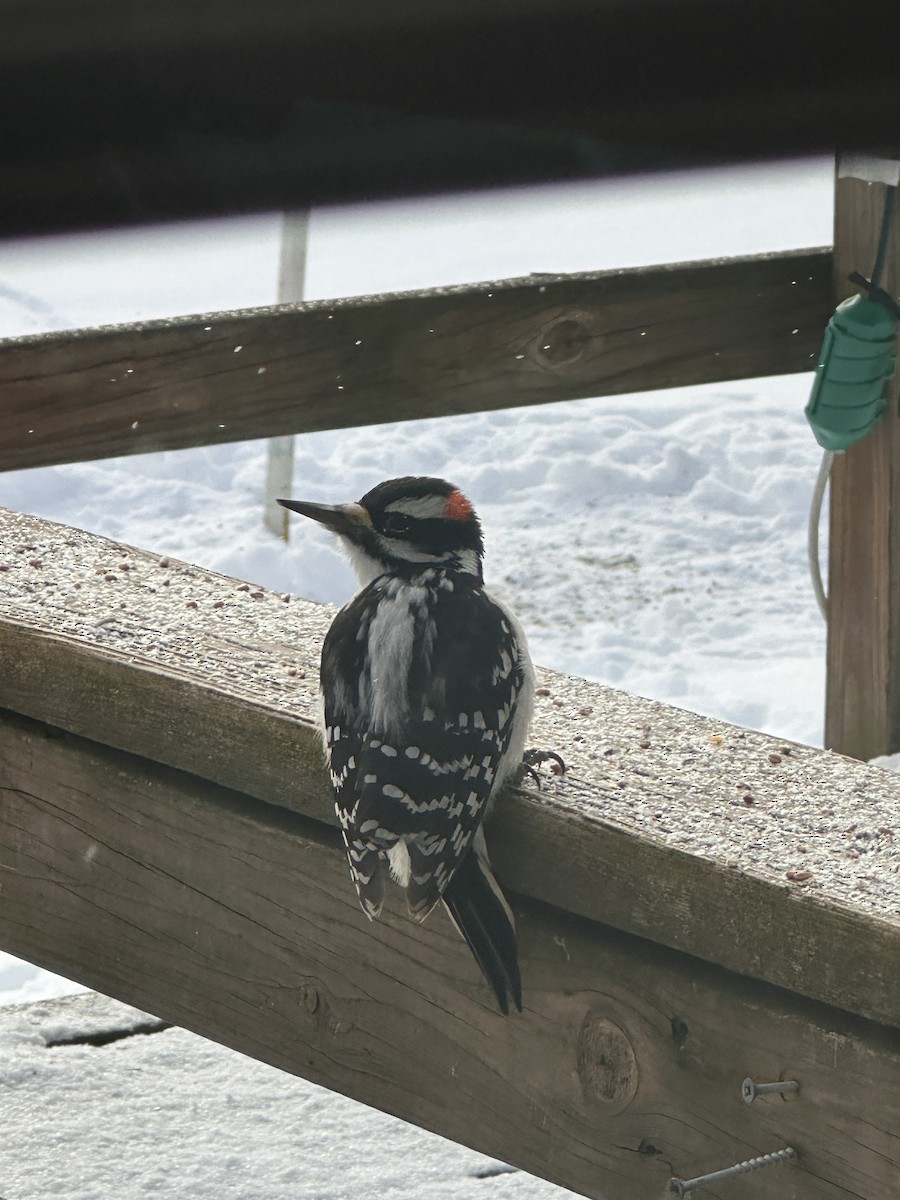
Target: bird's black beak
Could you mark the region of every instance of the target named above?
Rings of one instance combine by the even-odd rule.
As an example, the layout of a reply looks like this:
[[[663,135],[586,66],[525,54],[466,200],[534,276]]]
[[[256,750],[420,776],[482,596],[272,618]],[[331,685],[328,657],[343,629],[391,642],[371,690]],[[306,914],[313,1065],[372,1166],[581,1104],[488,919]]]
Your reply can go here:
[[[290,510],[315,520],[337,534],[350,536],[362,526],[371,526],[371,519],[366,509],[356,503],[333,505],[284,499],[278,499],[278,503]]]

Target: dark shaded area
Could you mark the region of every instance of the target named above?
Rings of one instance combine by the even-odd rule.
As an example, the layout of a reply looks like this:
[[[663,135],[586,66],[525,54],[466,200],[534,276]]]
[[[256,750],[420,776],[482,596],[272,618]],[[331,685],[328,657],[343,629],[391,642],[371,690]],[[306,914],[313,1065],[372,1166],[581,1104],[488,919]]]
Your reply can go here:
[[[497,0],[436,5],[399,0],[368,8],[356,0],[239,3],[235,0],[113,4],[108,0],[35,0],[7,19],[0,54],[0,111],[5,116],[0,175],[0,234],[24,233],[562,179],[892,144],[900,119],[900,75],[895,56],[873,53],[873,46],[897,44],[900,6],[881,0],[862,0],[851,12],[836,0],[821,0],[813,9],[798,0],[562,0],[555,8]]]
[[[81,1034],[75,1034],[46,1040],[47,1048],[77,1045],[87,1045],[100,1047],[133,1037],[155,1034],[173,1028],[173,1023],[160,1020],[150,1020],[122,1028],[116,1028]]]

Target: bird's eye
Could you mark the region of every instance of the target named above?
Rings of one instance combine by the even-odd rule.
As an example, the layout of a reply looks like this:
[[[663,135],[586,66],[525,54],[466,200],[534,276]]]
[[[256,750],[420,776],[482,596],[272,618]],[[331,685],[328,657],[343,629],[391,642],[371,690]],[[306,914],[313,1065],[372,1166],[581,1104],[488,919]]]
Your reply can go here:
[[[382,526],[384,533],[390,536],[401,536],[409,532],[410,524],[410,520],[406,515],[396,512],[386,514]]]

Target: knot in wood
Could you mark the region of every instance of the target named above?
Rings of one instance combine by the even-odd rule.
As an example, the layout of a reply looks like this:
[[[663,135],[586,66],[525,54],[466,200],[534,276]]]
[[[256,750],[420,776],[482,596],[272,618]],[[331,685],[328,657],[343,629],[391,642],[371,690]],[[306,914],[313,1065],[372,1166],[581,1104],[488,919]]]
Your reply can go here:
[[[635,1053],[627,1034],[613,1021],[594,1012],[587,1013],[579,1036],[577,1050],[577,1069],[586,1096],[618,1110],[624,1109],[636,1095],[639,1076]]]
[[[574,316],[566,316],[551,322],[540,334],[533,345],[533,358],[542,366],[558,367],[570,364],[581,358],[591,338],[590,332],[584,320]]]

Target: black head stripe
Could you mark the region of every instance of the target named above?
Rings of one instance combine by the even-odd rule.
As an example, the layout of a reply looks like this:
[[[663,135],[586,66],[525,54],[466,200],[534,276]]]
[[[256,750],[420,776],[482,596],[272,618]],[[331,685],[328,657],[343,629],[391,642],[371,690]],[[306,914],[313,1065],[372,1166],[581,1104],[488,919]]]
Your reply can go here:
[[[369,491],[359,502],[371,516],[372,528],[359,531],[358,537],[364,545],[367,539],[372,544],[366,548],[376,557],[387,556],[401,564],[408,558],[421,563],[420,555],[427,555],[441,562],[456,551],[472,551],[480,559],[483,554],[483,541],[480,523],[474,511],[454,485],[439,478],[410,476],[384,482]],[[414,551],[414,555],[404,554],[405,546]],[[444,512],[444,502],[449,502],[450,508]],[[453,504],[451,498],[459,499],[461,504]]]
[[[448,497],[458,489],[452,484],[440,478],[431,477],[407,476],[382,482],[365,494],[359,502],[370,514],[384,510],[389,504],[407,498],[413,499],[431,495],[440,495]]]

